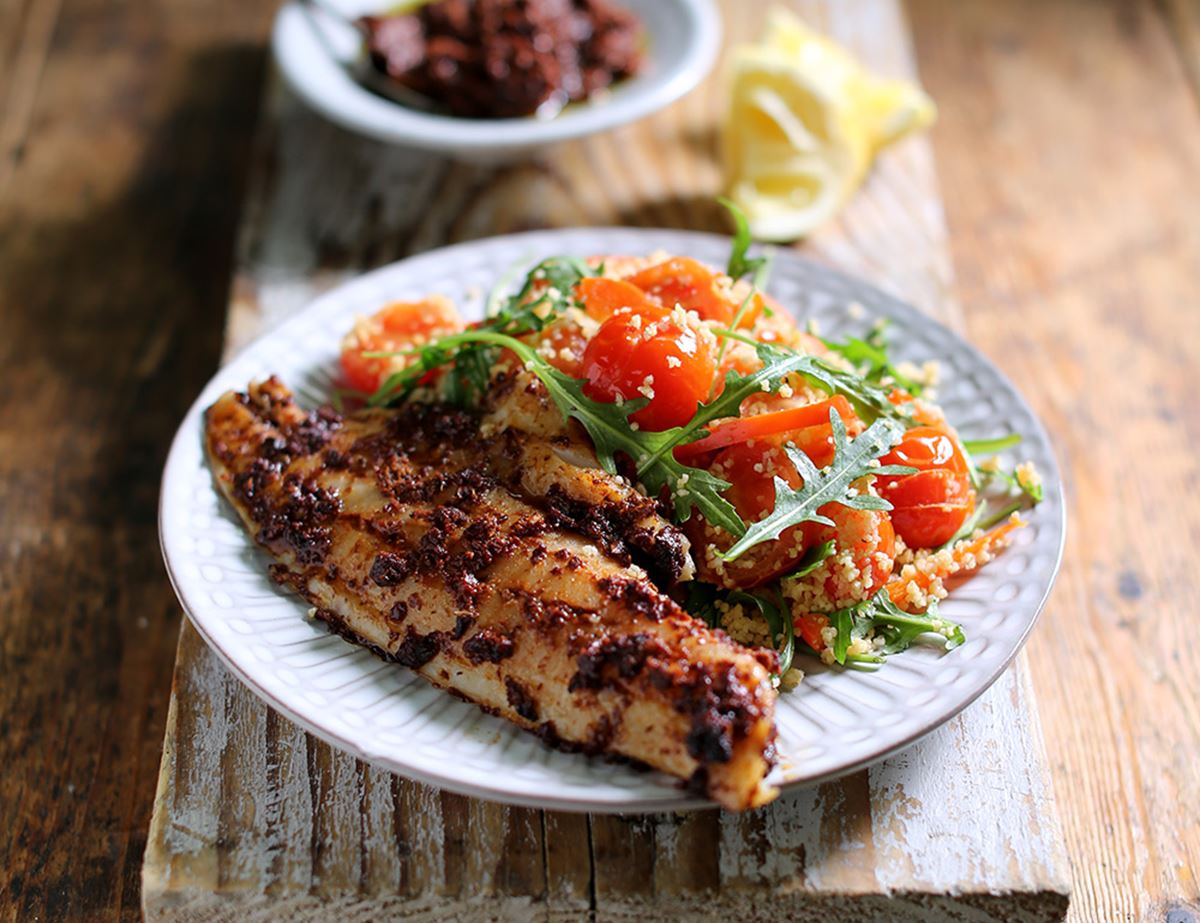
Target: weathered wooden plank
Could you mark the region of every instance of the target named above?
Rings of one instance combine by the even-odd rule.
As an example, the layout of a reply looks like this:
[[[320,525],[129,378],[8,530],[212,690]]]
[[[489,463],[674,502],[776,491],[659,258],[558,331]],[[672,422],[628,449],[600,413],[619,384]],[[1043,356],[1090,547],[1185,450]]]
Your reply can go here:
[[[289,910],[311,919],[389,913],[424,919],[501,917],[567,919],[590,907],[598,919],[638,919],[668,912],[699,919],[711,914],[822,919],[926,918],[936,909],[980,919],[1057,919],[1065,908],[1065,877],[1034,709],[1020,668],[1009,672],[980,702],[927,741],[871,772],[789,795],[765,811],[739,817],[706,811],[682,817],[588,818],[501,808],[396,780],[389,788],[367,784],[372,771],[306,737],[269,712],[261,733],[251,696],[226,675],[185,627],[177,685],[193,673],[223,694],[224,711],[199,724],[189,697],[176,696],[155,821],[147,851],[145,905],[148,919],[176,919]],[[536,163],[494,168],[455,165],[351,137],[301,110],[285,93],[272,95],[241,244],[228,337],[229,349],[293,312],[315,293],[355,271],[439,243],[544,224],[629,223],[721,229],[723,219],[711,199],[720,182],[711,147],[720,89],[713,83],[654,119],[548,153]],[[810,252],[871,277],[954,323],[943,221],[928,143],[918,138],[889,154],[841,221],[811,242]],[[881,70],[904,75],[913,69],[903,21],[895,3],[814,4],[804,3],[802,13],[853,46]],[[235,794],[180,770],[179,728],[199,732],[186,749],[262,748],[268,753],[221,757],[225,784],[254,790]],[[732,40],[755,32],[754,16],[726,16]],[[202,834],[182,844],[172,827],[183,816]],[[257,863],[262,877],[214,874],[212,864],[242,873]],[[978,796],[955,801],[944,794],[969,785]],[[268,823],[270,816],[287,800],[286,823]],[[257,840],[268,860],[241,849]]]
[[[972,307],[967,326],[1016,380],[1039,382],[1028,394],[1069,465],[1068,498],[1071,528],[1055,601],[1029,650],[1075,883],[1071,920],[1192,920],[1200,918],[1200,653],[1195,640],[1194,594],[1199,520],[1193,507],[1200,419],[1194,399],[1200,366],[1200,223],[1200,114],[1173,44],[1191,41],[1183,31],[1170,35],[1153,3],[962,3],[948,22],[944,4],[922,0],[911,4],[922,65],[931,75],[958,72],[965,85],[931,81],[930,90],[946,104],[937,138],[961,295]],[[1166,3],[1180,29],[1196,18],[1196,3]]]
[[[1195,0],[1160,0],[1160,6],[1163,11],[1170,34],[1178,50],[1184,72],[1190,85],[1197,104],[1200,104],[1200,3]]]

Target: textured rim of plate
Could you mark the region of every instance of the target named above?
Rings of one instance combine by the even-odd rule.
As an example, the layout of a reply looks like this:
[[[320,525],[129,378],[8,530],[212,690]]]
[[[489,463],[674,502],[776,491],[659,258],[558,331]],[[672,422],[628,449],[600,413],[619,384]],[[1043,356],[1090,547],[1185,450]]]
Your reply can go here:
[[[292,0],[279,10],[272,31],[272,51],[283,76],[293,90],[315,110],[345,128],[384,141],[427,150],[441,150],[490,157],[564,141],[607,130],[648,115],[672,103],[693,89],[710,72],[720,46],[721,21],[712,0],[624,0],[645,20],[652,44],[649,59],[651,71],[615,87],[605,101],[579,104],[550,119],[473,120],[419,112],[382,98],[353,81],[343,62],[349,51],[337,27],[299,0]],[[341,0],[339,7],[358,12],[381,8],[375,0]],[[681,41],[686,43],[666,59],[658,53]]]
[[[1031,527],[1018,533],[1016,545],[972,579],[960,584],[944,609],[949,617],[962,617],[950,608],[961,601],[1010,608],[1029,589],[1016,611],[1023,617],[1007,634],[1004,612],[989,611],[967,626],[968,644],[944,656],[921,648],[894,657],[875,674],[836,673],[811,660],[801,664],[809,674],[796,692],[780,696],[781,763],[772,778],[786,789],[814,784],[854,771],[897,752],[956,716],[999,677],[1021,648],[1039,617],[1061,564],[1066,524],[1060,473],[1046,431],[1005,375],[959,335],[868,284],[786,251],[778,251],[773,278],[786,277],[788,286],[800,286],[805,298],[821,301],[815,315],[845,319],[847,305],[858,301],[870,316],[881,314],[947,346],[965,381],[974,381],[978,391],[970,400],[986,413],[963,424],[967,435],[996,417],[986,412],[999,399],[1006,409],[1006,418],[1019,417],[1024,440],[1020,457],[1034,457],[1045,479],[1046,499],[1030,516]],[[459,244],[409,258],[355,278],[318,297],[305,309],[246,347],[213,377],[184,417],[165,464],[159,510],[160,542],[172,585],[196,629],[238,678],[271,706],[321,739],[366,761],[437,788],[533,808],[627,813],[712,807],[711,802],[686,796],[673,779],[567,753],[541,757],[571,771],[574,780],[558,792],[554,774],[536,780],[498,781],[507,772],[523,771],[523,764],[466,770],[454,759],[435,766],[400,747],[382,748],[370,742],[371,726],[349,733],[332,725],[341,717],[293,692],[237,645],[219,623],[228,618],[209,598],[208,588],[185,548],[182,531],[169,529],[201,498],[210,505],[217,496],[209,475],[206,485],[196,486],[208,473],[201,446],[202,411],[223,391],[268,373],[258,356],[290,331],[309,331],[310,339],[318,325],[334,351],[341,331],[359,306],[382,303],[387,297],[413,297],[426,273],[434,266],[453,266],[452,276],[482,267],[497,278],[517,254],[529,262],[550,253],[649,253],[659,248],[719,263],[728,252],[729,238],[697,232],[629,228],[585,228],[520,233]],[[784,749],[790,718],[813,721],[810,695],[836,714],[839,699],[871,712],[872,678],[885,677],[888,688],[906,673],[915,678],[924,717],[885,737],[898,723],[884,714],[871,734],[843,730],[842,757],[819,746],[815,761]],[[265,571],[265,558],[252,554],[254,545],[243,531],[240,553],[256,557],[261,584],[255,598],[276,598],[300,620],[306,605],[270,583]],[[1017,587],[1013,599],[1000,602],[969,598],[970,588],[1008,578],[1003,587]],[[537,740],[502,720],[457,702],[483,722],[497,723],[485,732]],[[350,652],[341,656],[374,668],[362,676],[380,675],[383,662],[336,638]],[[1002,644],[985,669],[968,669],[989,647]],[[1029,568],[1035,556],[1042,567],[1036,583],[1012,571]],[[937,691],[953,685],[959,688],[939,709]],[[603,793],[582,794],[579,775]],[[914,658],[937,663],[927,676]],[[433,689],[415,677],[405,688]],[[803,760],[809,772],[787,771]],[[549,752],[538,742],[532,754]],[[332,637],[322,630],[314,643]],[[399,665],[383,665],[411,676]]]

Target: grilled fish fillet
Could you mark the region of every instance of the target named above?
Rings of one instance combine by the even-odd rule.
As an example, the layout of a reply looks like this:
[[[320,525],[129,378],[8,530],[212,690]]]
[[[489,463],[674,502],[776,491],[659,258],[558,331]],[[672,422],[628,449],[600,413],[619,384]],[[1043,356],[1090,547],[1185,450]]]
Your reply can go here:
[[[563,748],[630,759],[673,774],[730,810],[763,804],[777,794],[764,780],[774,760],[774,652],[746,649],[687,614],[651,582],[639,559],[669,579],[680,576],[682,536],[655,512],[653,503],[602,471],[568,465],[562,455],[580,451],[559,432],[518,430],[500,413],[481,419],[445,406],[410,403],[397,410],[364,410],[344,418],[327,408],[306,414],[279,381],[274,379],[223,395],[206,413],[206,445],[217,483],[261,546],[275,558],[271,575],[307,599],[330,628]]]

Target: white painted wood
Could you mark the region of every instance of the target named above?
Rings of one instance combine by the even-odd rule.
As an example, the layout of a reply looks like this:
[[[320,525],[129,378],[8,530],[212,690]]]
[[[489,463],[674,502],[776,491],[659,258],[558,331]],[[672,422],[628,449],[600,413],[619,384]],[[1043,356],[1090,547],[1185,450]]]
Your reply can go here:
[[[785,796],[767,809],[746,815],[700,814],[629,819],[551,814],[476,802],[391,777],[327,748],[257,702],[185,625],[182,638],[143,879],[147,920],[578,919],[592,911],[595,919],[1054,920],[1064,915],[1069,879],[1023,657],[979,701],[930,737],[868,772]],[[308,113],[271,85],[241,237],[227,337],[229,353],[302,306],[315,294],[364,268],[442,243],[542,224],[642,223],[715,229],[719,175],[706,140],[720,110],[719,84],[714,82],[648,122],[551,152],[540,162],[495,169],[457,165],[354,138]],[[807,245],[811,254],[876,281],[953,325],[962,312],[946,295],[951,281],[945,231],[930,145],[917,138],[888,153],[840,221]],[[914,73],[905,23],[895,0],[832,2],[799,3],[802,15],[849,44],[882,72]],[[752,35],[758,14],[730,0],[725,17],[731,40]]]

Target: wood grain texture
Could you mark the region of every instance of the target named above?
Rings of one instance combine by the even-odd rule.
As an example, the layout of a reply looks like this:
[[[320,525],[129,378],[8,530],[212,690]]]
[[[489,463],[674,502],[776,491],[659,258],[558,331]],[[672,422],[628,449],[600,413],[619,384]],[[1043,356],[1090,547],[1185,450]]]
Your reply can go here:
[[[0,7],[0,920],[138,919],[142,852],[158,764],[180,614],[156,561],[157,480],[176,421],[218,361],[233,234],[258,100],[263,58],[234,44],[263,29],[262,11],[251,17],[237,2],[213,3],[204,17],[184,11],[73,0],[60,14],[57,0],[18,0]]]
[[[921,61],[932,93],[942,101],[944,118],[935,132],[962,300],[968,305],[968,329],[1017,381],[1036,383],[1027,391],[1067,463],[1070,528],[1066,564],[1044,626],[1029,648],[1076,886],[1074,920],[1195,920],[1200,907],[1200,654],[1191,599],[1197,590],[1197,442],[1200,420],[1194,398],[1200,379],[1200,185],[1200,114],[1162,17],[1147,3],[964,4],[948,19],[941,4],[921,1],[912,6]]]
[[[967,918],[983,920],[1062,918],[1068,885],[1025,674],[1012,670],[975,706],[918,746],[867,773],[787,796],[767,810],[739,817],[712,812],[644,817],[576,816],[498,807],[382,776],[290,728],[230,678],[189,628],[181,642],[158,799],[143,878],[148,919],[266,918],[285,908],[305,919],[386,915],[417,919],[639,919],[650,917],[836,920]],[[458,165],[353,138],[305,111],[277,87],[270,97],[240,246],[227,351],[291,314],[317,292],[364,268],[442,243],[535,226],[619,223],[726,229],[713,197],[721,182],[712,147],[721,84],[717,80],[654,119],[548,153],[538,161],[496,168]],[[919,139],[894,149],[840,222],[811,242],[810,253],[870,277],[957,324],[937,186],[928,143]],[[808,4],[801,11],[890,74],[913,72],[905,25],[895,3]],[[757,31],[749,17],[726,15],[731,41]]]
[[[1179,53],[1182,66],[1190,85],[1197,104],[1200,105],[1200,0],[1159,0],[1159,4],[1172,39]]]

